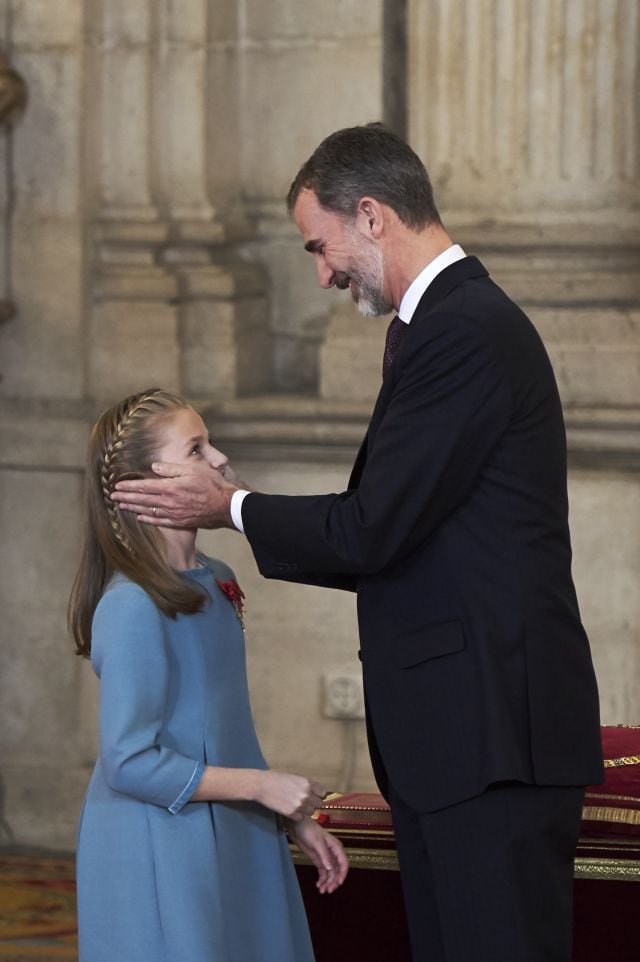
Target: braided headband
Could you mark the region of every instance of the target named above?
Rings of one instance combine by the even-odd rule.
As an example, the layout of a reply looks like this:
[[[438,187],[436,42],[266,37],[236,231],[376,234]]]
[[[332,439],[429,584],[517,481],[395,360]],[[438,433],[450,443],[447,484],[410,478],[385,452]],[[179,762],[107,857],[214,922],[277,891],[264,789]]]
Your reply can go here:
[[[134,397],[117,419],[112,436],[105,449],[101,470],[101,483],[104,503],[106,508],[114,535],[118,541],[129,553],[134,554],[133,548],[126,536],[122,526],[119,505],[110,498],[117,482],[123,479],[126,475],[118,475],[115,469],[114,461],[119,451],[123,448],[127,432],[138,412],[150,401],[162,393],[158,388],[154,390]]]

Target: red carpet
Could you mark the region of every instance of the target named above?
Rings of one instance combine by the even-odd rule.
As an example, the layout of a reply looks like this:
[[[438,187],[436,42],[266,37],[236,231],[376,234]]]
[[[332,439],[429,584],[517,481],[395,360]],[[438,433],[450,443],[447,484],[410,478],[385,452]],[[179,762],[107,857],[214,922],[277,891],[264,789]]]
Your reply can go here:
[[[0,962],[29,962],[36,959],[42,962],[77,959],[75,900],[75,864],[72,856],[5,852],[0,852]]]

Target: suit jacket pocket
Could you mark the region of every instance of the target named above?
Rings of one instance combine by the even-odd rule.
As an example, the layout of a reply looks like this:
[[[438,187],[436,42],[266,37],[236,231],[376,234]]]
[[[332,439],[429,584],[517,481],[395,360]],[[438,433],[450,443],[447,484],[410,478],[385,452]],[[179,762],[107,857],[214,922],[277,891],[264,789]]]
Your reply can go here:
[[[414,630],[398,639],[396,650],[396,665],[401,668],[410,668],[425,661],[464,650],[465,642],[462,623],[458,620],[428,625]]]

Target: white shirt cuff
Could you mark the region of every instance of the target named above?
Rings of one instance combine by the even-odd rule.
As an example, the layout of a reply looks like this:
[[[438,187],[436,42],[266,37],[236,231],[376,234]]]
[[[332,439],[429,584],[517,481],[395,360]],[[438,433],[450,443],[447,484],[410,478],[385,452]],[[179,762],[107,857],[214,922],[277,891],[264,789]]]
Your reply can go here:
[[[244,533],[244,529],[242,521],[242,514],[241,510],[244,499],[250,492],[246,490],[236,490],[232,496],[230,506],[231,519],[236,529],[242,533]]]

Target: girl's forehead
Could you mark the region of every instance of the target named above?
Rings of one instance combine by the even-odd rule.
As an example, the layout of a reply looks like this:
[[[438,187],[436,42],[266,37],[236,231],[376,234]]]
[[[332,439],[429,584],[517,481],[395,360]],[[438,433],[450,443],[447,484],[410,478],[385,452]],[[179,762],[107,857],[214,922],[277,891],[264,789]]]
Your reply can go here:
[[[200,415],[192,408],[192,407],[188,406],[179,409],[168,419],[164,429],[166,434],[195,436],[206,433],[206,427]]]

